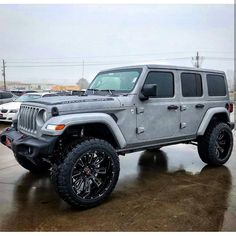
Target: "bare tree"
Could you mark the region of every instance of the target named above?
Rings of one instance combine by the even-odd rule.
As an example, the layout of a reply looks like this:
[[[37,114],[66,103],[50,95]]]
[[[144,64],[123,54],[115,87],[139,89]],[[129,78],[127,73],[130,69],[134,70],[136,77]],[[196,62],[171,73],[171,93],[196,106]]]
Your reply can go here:
[[[84,78],[83,78],[79,79],[79,81],[77,83],[78,86],[80,86],[80,89],[87,89],[87,88],[89,84],[89,82]]]

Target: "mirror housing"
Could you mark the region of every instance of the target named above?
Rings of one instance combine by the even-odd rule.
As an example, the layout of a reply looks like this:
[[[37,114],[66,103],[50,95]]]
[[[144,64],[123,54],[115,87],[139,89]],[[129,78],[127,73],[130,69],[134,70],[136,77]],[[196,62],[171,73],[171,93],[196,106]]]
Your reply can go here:
[[[145,84],[142,89],[139,97],[141,101],[142,100],[146,100],[150,98],[148,97],[156,97],[157,95],[157,85],[155,84]]]

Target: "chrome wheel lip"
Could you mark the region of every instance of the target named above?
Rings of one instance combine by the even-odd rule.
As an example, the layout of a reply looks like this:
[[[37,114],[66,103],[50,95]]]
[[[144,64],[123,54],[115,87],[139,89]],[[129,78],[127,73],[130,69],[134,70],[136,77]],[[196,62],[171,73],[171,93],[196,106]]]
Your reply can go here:
[[[111,185],[114,174],[114,164],[112,159],[111,154],[103,150],[89,150],[81,155],[78,159],[74,164],[72,168],[70,177],[71,181],[71,186],[73,191],[76,196],[85,200],[93,200],[101,197],[108,190]],[[76,177],[80,177],[76,179],[80,179],[81,183],[79,186],[75,186],[76,180],[75,181]],[[78,173],[73,174],[79,165],[80,168]],[[86,164],[83,160],[84,157],[88,158]],[[103,157],[104,158],[100,158],[102,153]],[[90,158],[87,157],[90,155]]]

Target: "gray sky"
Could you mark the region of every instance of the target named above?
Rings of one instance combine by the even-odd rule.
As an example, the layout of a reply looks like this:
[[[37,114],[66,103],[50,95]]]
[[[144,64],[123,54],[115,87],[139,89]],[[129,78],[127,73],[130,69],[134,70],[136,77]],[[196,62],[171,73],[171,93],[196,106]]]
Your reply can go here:
[[[159,63],[188,66],[192,66],[191,57],[199,50],[201,55],[205,57],[202,64],[204,68],[222,69],[226,71],[233,69],[233,60],[228,58],[234,58],[234,20],[233,5],[122,5],[22,5],[0,5],[0,59],[5,59],[7,64],[6,76],[8,80],[27,82],[36,82],[62,84],[75,84],[82,75],[81,62],[85,61],[84,77],[90,81],[99,70],[130,64],[153,63]],[[167,58],[180,58],[182,59],[160,60]],[[35,65],[40,67],[21,67]],[[9,67],[11,66],[22,66],[20,67]]]

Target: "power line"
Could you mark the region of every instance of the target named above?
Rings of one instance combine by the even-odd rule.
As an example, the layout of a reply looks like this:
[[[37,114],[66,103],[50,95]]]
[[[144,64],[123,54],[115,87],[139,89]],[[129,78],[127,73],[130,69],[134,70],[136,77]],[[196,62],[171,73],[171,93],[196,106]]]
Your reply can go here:
[[[84,56],[76,57],[78,56],[72,57],[60,57],[42,58],[23,58],[13,59],[7,58],[7,61],[10,63],[14,63],[29,62],[29,61],[33,62],[35,61],[36,63],[41,60],[57,60],[74,59],[78,59],[85,60],[83,59],[102,58],[112,58],[127,57],[131,57],[150,56],[164,55],[183,54],[191,54],[195,51],[177,51],[175,52],[162,52],[150,53],[132,54],[111,55]],[[209,53],[218,54],[234,54],[234,52],[232,51],[222,51],[204,50],[199,50],[199,52]]]
[[[61,57],[43,58],[31,58],[17,59],[13,59],[7,58],[7,61],[13,63],[17,63],[20,61],[24,61],[28,62],[30,59],[30,61],[47,60],[57,60],[74,59],[80,59],[82,60],[92,58],[108,58],[125,57],[129,57],[146,56],[155,56],[159,55],[180,54],[193,53],[193,51],[178,51],[176,52],[164,52],[150,53],[132,54],[111,55],[107,55],[91,56],[70,57]]]
[[[103,62],[97,62],[79,63],[73,62],[53,63],[47,63],[49,62],[34,64],[36,63],[31,63],[25,64],[27,63],[23,63],[16,65],[12,65],[7,62],[6,64],[5,62],[5,68],[28,68],[47,67],[82,67],[82,69],[86,66],[92,66],[111,65],[115,65],[131,63],[131,64],[138,63],[148,64],[143,62],[150,60],[154,61],[163,61],[182,60],[191,59],[191,57],[180,57],[178,58],[164,58],[148,59],[144,59],[141,61],[123,61]],[[203,60],[213,60],[228,61],[232,61],[236,60],[234,58],[218,57],[203,57],[198,55],[194,57],[192,57],[192,59],[194,66],[199,67]]]
[[[234,54],[234,51],[221,51],[207,50],[199,50],[199,52],[211,53],[216,54]]]
[[[233,58],[219,57],[204,57],[204,58],[212,60],[226,60],[224,61],[236,60]]]
[[[68,64],[52,64],[47,62],[34,65],[33,66],[30,62],[29,64],[22,63],[22,65],[9,65],[5,66],[8,68],[12,68],[37,67],[78,67],[90,66],[105,65],[112,65],[130,63],[143,63],[144,61],[151,60],[149,59],[144,59],[141,61],[122,61],[104,62],[89,62],[85,63],[85,62],[80,63]],[[158,58],[154,59],[157,61],[174,60],[179,60],[190,59],[190,57],[180,57],[176,58]],[[66,62],[69,63],[73,63],[71,62]],[[153,58],[152,60],[154,60]],[[64,61],[63,63],[65,63]],[[9,64],[8,62],[7,64]]]

